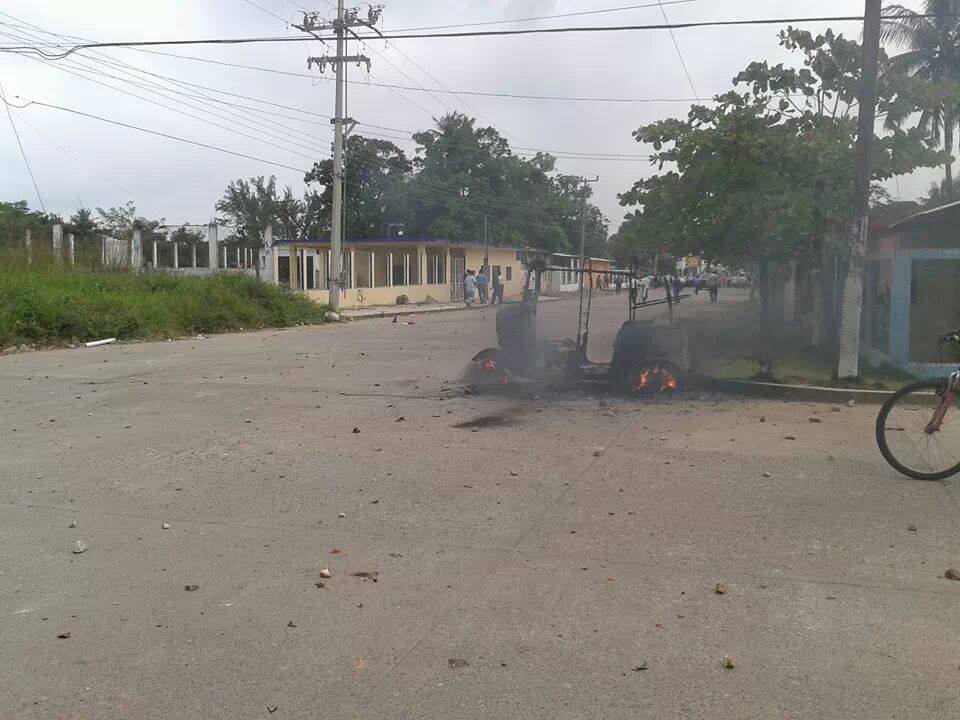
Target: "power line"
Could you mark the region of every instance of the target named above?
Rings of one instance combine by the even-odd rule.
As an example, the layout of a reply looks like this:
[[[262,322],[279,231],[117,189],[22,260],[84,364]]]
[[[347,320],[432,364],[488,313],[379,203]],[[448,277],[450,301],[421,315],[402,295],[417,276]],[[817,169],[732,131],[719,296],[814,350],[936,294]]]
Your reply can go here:
[[[396,31],[401,32],[460,28],[465,27],[475,27],[562,18],[602,14],[657,7],[660,3],[653,3],[649,3],[586,11],[569,12],[529,17],[489,21],[411,28],[406,28]],[[699,2],[703,0],[665,0],[661,5],[675,5]]]
[[[45,215],[46,213],[44,202],[26,154],[18,131],[14,122],[12,113],[9,105],[6,99],[6,93],[0,80],[0,99],[2,99],[5,105],[9,121],[15,137],[24,163],[36,193],[41,208]]]
[[[424,33],[404,32],[387,35],[377,38],[387,40],[426,39],[447,39],[583,33],[602,33],[721,27],[776,25],[833,22],[863,22],[863,16],[848,15],[844,16],[821,16],[707,21],[657,24],[602,26],[577,26],[553,28],[472,31],[455,33]],[[12,52],[29,51],[41,54],[51,59],[61,59],[82,49],[117,47],[147,47],[179,45],[231,45],[265,43],[306,42],[312,38],[290,36],[286,37],[252,37],[141,41],[121,41],[77,44],[59,53],[46,53],[38,47],[24,46],[0,47],[0,52]],[[49,43],[44,47],[59,48],[66,47],[65,43]],[[335,40],[332,36],[315,36],[320,40]],[[917,17],[933,17],[928,14]],[[375,36],[366,36],[369,40]]]
[[[673,28],[670,28],[669,32],[681,65],[694,96],[699,98],[699,94],[696,89],[695,85],[684,58],[675,34]],[[669,19],[666,13],[663,2],[658,2],[660,10],[665,22],[669,24]]]
[[[53,145],[70,158],[93,174],[99,177],[123,192],[136,202],[141,202],[132,192],[109,177],[101,173],[91,166],[73,154],[48,135],[32,124],[17,114],[19,120]],[[155,210],[162,215],[167,216],[160,208],[144,200],[143,204],[147,205]]]
[[[273,17],[282,21],[288,26],[290,25],[289,21],[286,19],[263,6],[253,0],[242,0],[250,5]]]
[[[23,105],[12,104],[3,97],[3,102],[10,107],[22,109],[32,106],[45,107],[58,110],[118,126],[200,147],[217,151],[223,153],[306,174],[308,170],[237,152],[216,146],[183,138],[169,134],[118,121],[65,107],[38,101],[28,101]]]

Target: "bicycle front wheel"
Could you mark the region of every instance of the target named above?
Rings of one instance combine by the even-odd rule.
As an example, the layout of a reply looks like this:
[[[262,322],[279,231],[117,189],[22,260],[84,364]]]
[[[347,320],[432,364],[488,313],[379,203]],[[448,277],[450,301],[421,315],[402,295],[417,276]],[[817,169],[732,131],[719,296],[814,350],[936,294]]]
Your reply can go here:
[[[916,382],[901,388],[882,407],[876,420],[876,438],[881,453],[891,466],[904,475],[920,480],[940,480],[960,473],[960,410],[955,402],[945,402],[946,379]],[[937,412],[944,412],[942,421],[936,422]]]

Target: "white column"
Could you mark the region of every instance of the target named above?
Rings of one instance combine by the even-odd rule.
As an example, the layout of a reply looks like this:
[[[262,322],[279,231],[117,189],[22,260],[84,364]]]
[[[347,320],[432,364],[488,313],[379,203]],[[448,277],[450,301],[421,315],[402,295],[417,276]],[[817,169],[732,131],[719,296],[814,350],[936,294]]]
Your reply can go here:
[[[158,242],[155,237],[152,242],[152,265],[155,270],[158,266]]]
[[[239,268],[241,261],[241,249],[238,243],[236,250],[236,264],[238,268]]]
[[[54,224],[52,231],[52,246],[53,252],[56,262],[62,263],[63,259],[62,241],[63,229],[61,224]]]
[[[178,270],[179,266],[179,245],[177,241],[173,241],[173,268]]]
[[[350,266],[351,270],[350,287],[355,289],[357,286],[357,282],[356,280],[357,276],[355,260],[355,250],[351,249],[350,252]],[[329,256],[329,250],[328,252],[328,258]],[[329,264],[328,267],[329,270]]]
[[[217,225],[210,223],[207,228],[208,256],[208,264],[212,272],[218,268],[218,238]]]
[[[197,265],[197,248],[195,243],[191,243],[190,247],[191,251],[191,267],[196,269]]]
[[[424,286],[426,285],[426,257],[425,246],[418,246],[417,249],[418,275],[419,285]]]
[[[223,248],[223,268],[226,269],[228,268],[227,247],[225,245]]]
[[[141,272],[143,263],[142,240],[142,231],[139,229],[134,229],[130,247],[130,267],[133,272]]]
[[[393,253],[388,251],[387,256],[388,261],[387,266],[387,286],[392,288],[393,284]]]
[[[68,233],[68,250],[69,264],[74,267],[75,264],[75,235],[72,233]]]
[[[24,243],[27,254],[27,262],[28,264],[32,262],[32,232],[30,229],[26,229],[24,237]]]
[[[404,252],[404,285],[409,287],[410,283],[410,258],[409,253]]]

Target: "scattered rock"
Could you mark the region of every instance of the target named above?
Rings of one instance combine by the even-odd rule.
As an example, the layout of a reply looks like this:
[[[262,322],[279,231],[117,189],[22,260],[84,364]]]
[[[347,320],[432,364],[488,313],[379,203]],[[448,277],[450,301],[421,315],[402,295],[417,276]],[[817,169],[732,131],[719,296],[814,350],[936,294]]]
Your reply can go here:
[[[346,517],[346,514],[342,512],[338,514],[338,518],[342,518],[341,519]]]
[[[788,435],[784,436],[785,441],[786,440],[795,441],[796,439],[796,437],[791,435]]]
[[[360,432],[360,428],[358,427],[354,427],[352,431],[353,434],[359,434]]]
[[[913,532],[917,532],[918,528],[916,524],[912,524],[912,523],[907,526],[907,530]]]
[[[662,441],[666,441],[668,438],[665,436],[661,436],[660,439]]]
[[[162,523],[161,528],[165,530],[172,528],[170,527],[172,526],[168,523]]]
[[[648,663],[644,662],[639,665],[633,667],[632,669],[635,673],[636,672],[646,671],[648,668],[647,664]]]
[[[341,316],[337,313],[332,311],[328,311],[325,315],[326,319],[331,322],[338,322],[341,320]]]
[[[374,570],[368,570],[364,571],[361,571],[350,573],[351,576],[356,577],[373,580],[373,582],[377,582],[378,571]]]
[[[332,577],[332,575],[331,571],[327,568],[322,568],[319,572],[319,576],[322,578],[328,578]]]
[[[69,639],[71,636],[71,632],[67,631],[63,631],[59,633],[58,632],[57,638],[60,639]]]
[[[519,474],[519,472],[515,469],[510,469],[510,471],[509,471],[511,476],[518,476]]]
[[[78,527],[78,523],[75,521],[70,521],[68,524],[68,528],[73,529]]]
[[[766,422],[766,417],[764,416],[760,416],[759,421],[759,422],[764,423]]]
[[[850,399],[847,404],[848,407],[853,408],[855,405],[856,404],[855,399]]]
[[[399,416],[395,421],[396,422],[403,422],[407,419],[403,416]]]
[[[188,592],[190,592],[195,591],[199,589],[199,585],[195,584],[189,584],[184,586],[184,590]]]
[[[326,587],[324,583],[321,581],[317,581],[314,586],[318,588],[318,589],[322,589]]]
[[[768,471],[764,471],[763,470],[762,475],[764,478],[768,478],[772,477],[772,474]]]
[[[278,706],[271,706],[267,705],[267,710],[269,714],[272,714],[276,712],[278,708]]]
[[[819,424],[822,422],[821,418],[814,416],[809,417],[809,422],[815,424]]]
[[[470,664],[464,659],[452,658],[448,660],[448,664],[450,668],[455,669],[466,667]]]
[[[956,581],[960,581],[960,571],[954,568],[948,568],[944,574],[944,578]]]
[[[287,627],[290,628],[294,628],[298,627],[296,623],[294,621],[290,620],[289,622],[288,620]]]
[[[81,540],[77,539],[73,548],[73,554],[79,554],[85,552],[88,548]]]
[[[603,450],[604,451],[602,447],[595,447],[592,453],[594,457],[599,457],[603,454]]]
[[[339,547],[335,547],[330,550],[331,554],[340,554],[342,551]]]
[[[736,666],[735,659],[729,655],[724,655],[723,662],[724,668],[729,669],[734,669]]]
[[[727,590],[723,583],[717,583],[714,590],[715,594],[721,595],[726,594]]]

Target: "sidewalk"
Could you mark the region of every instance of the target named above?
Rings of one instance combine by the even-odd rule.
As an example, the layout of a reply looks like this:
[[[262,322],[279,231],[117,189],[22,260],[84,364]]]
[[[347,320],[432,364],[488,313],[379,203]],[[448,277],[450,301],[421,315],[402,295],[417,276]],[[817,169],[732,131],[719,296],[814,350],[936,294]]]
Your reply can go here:
[[[376,318],[387,318],[404,315],[412,315],[453,311],[462,311],[468,309],[462,301],[454,303],[417,304],[403,305],[377,306],[366,308],[356,308],[344,309],[339,313],[344,319],[356,320]],[[557,297],[540,296],[540,302],[558,301],[565,298]],[[493,307],[490,305],[474,304],[473,309]]]

